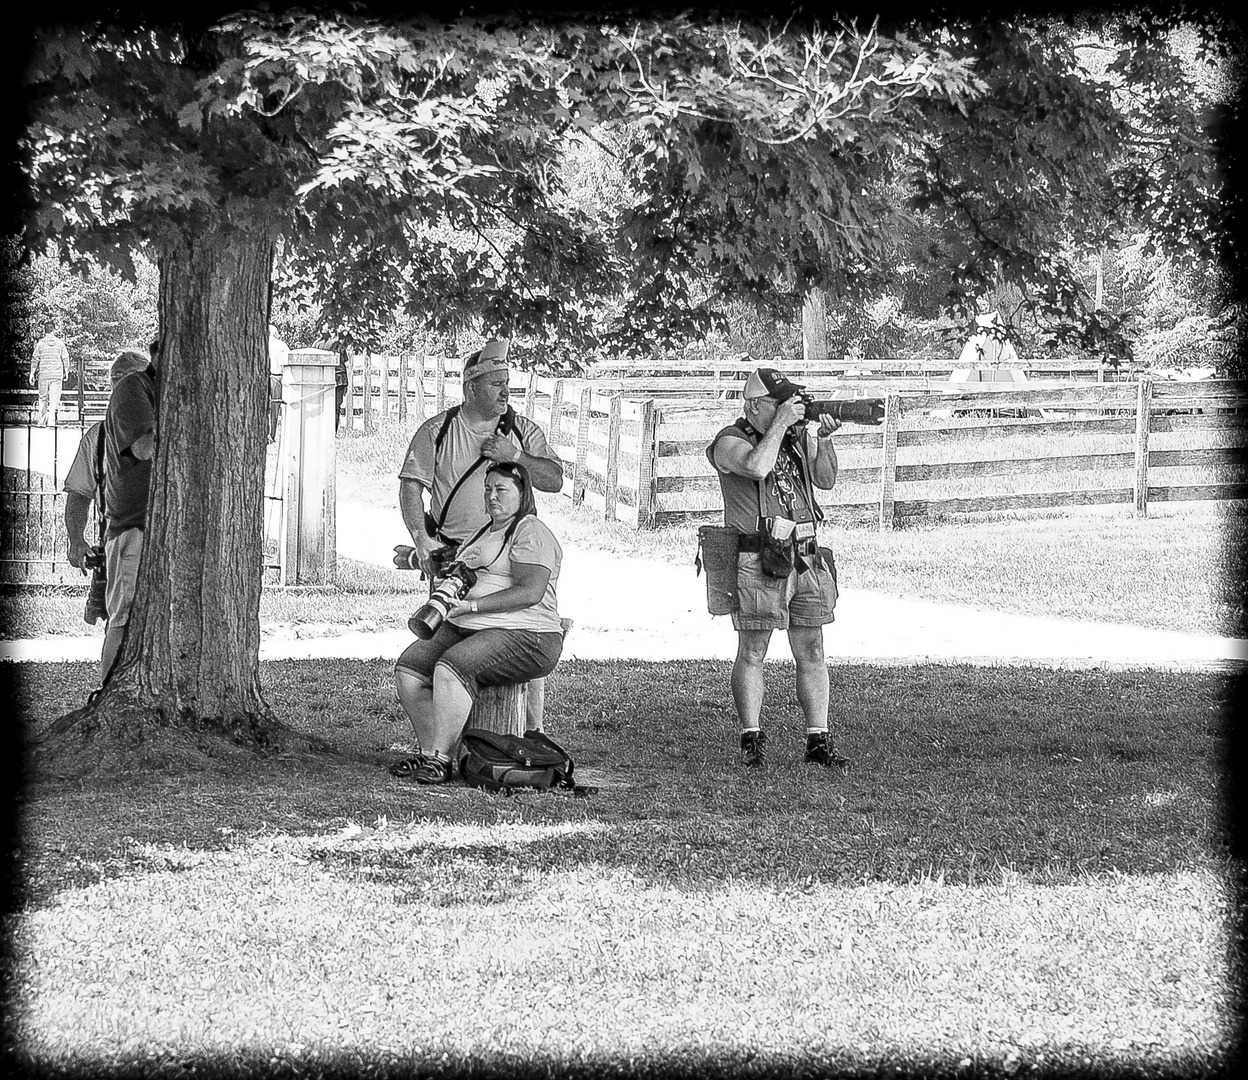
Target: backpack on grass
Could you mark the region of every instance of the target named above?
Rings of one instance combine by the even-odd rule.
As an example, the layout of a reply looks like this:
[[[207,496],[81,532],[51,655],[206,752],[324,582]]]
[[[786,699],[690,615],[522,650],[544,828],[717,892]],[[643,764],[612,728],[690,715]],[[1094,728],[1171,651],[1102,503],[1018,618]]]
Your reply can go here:
[[[489,791],[510,793],[518,789],[566,789],[579,796],[593,794],[597,789],[577,785],[573,779],[574,761],[560,746],[543,733],[535,732],[520,736],[500,733],[480,728],[468,728],[462,734],[459,766],[461,778],[469,785]]]

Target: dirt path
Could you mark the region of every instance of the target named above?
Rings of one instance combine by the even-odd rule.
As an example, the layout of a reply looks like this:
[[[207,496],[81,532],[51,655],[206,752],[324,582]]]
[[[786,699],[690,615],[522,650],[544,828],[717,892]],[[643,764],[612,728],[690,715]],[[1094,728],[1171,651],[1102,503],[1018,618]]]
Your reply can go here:
[[[908,662],[963,661],[1057,665],[1199,666],[1248,660],[1248,641],[1106,623],[1024,616],[910,599],[876,592],[849,591],[838,600],[836,622],[825,632],[826,649],[830,660]],[[625,657],[652,660],[699,658],[732,659],[737,640],[728,617],[712,617],[706,611],[704,578],[697,576],[693,567],[635,558],[564,544],[564,561],[558,587],[560,612],[575,621],[564,656],[587,658]],[[397,512],[353,504],[339,509],[338,545],[341,556],[388,566],[394,544],[408,541]],[[792,658],[784,634],[773,637],[772,657]]]
[[[1248,640],[1152,629],[1102,622],[1026,616],[905,598],[882,593],[850,590],[839,598],[836,622],[825,631],[826,653],[832,662],[920,663],[961,662],[1078,667],[1238,667],[1248,660]],[[732,659],[737,641],[729,619],[706,613],[704,580],[692,568],[564,544],[564,561],[558,587],[560,612],[575,621],[564,656],[583,659],[630,658],[654,661],[695,658]],[[394,544],[408,541],[397,511],[355,504],[340,504],[337,517],[340,556],[389,567]],[[330,657],[395,658],[411,639],[406,629],[307,638],[266,637],[261,646],[261,659]],[[98,659],[98,637],[0,642],[0,659]],[[770,656],[775,659],[791,659],[785,634],[774,635]]]

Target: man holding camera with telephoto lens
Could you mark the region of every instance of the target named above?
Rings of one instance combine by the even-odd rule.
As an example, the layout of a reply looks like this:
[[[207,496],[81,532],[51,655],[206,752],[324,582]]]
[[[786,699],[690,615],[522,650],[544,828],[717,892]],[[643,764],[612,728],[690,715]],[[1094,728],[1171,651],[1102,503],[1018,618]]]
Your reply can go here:
[[[741,727],[740,743],[743,765],[760,768],[765,762],[765,735],[759,728],[764,689],[764,662],[773,630],[786,629],[796,665],[797,694],[806,725],[805,763],[842,768],[848,763],[837,754],[828,730],[829,677],[824,654],[823,626],[833,621],[837,590],[831,552],[817,546],[815,529],[822,515],[814,499],[814,488],[832,489],[839,468],[831,437],[842,421],[828,412],[821,413],[815,433],[808,430],[802,389],[773,368],[758,368],[744,384],[744,416],[718,433],[706,452],[718,475],[724,502],[725,526],[739,533],[737,584],[739,608],[731,616],[740,641],[732,672],[732,692]]]

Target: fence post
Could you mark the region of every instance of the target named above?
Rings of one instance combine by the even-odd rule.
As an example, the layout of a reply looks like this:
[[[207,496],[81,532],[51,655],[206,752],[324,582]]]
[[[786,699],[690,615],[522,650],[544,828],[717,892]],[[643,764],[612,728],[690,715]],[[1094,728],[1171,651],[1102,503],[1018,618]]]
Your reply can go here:
[[[388,421],[390,413],[389,400],[389,355],[380,355],[379,360],[380,374],[380,417],[382,421]]]
[[[578,430],[575,447],[575,461],[573,475],[572,502],[578,506],[584,499],[586,480],[586,470],[592,390],[588,385],[582,391],[580,397],[578,421]]]
[[[282,584],[333,584],[336,576],[336,514],[334,412],[334,375],[337,359],[334,353],[320,350],[292,350],[283,370],[284,411],[282,440],[283,501],[279,541],[280,580]]]
[[[409,378],[408,371],[411,355],[404,353],[400,353],[398,359],[398,394],[397,417],[400,424],[405,424],[407,418],[408,406],[407,399]]]
[[[637,488],[637,528],[647,528],[653,526],[654,478],[658,453],[657,444],[657,416],[655,399],[646,399],[641,406],[638,453]]]
[[[375,428],[372,409],[373,387],[373,354],[367,351],[364,355],[363,388],[364,407],[363,412],[363,430],[367,433],[371,433]]]
[[[536,400],[536,392],[538,377],[536,370],[530,370],[525,396],[524,409],[524,415],[530,419],[534,419],[534,412]]]
[[[347,365],[347,392],[345,398],[345,414],[346,427],[349,432],[354,429],[355,394],[356,382],[356,365],[357,357],[349,354]]]
[[[414,417],[412,423],[413,429],[418,428],[423,424],[427,417],[424,396],[424,369],[426,356],[423,350],[416,357],[412,375],[414,386],[411,391]]]
[[[85,419],[85,358],[78,348],[76,360],[77,388],[78,418],[80,428],[85,428],[86,424]]]
[[[900,396],[896,394],[887,394],[885,400],[885,409],[881,469],[879,511],[879,531],[885,531],[894,527],[894,489],[895,485],[897,441],[900,419]]]
[[[1151,420],[1152,380],[1146,377],[1141,377],[1137,385],[1135,454],[1134,505],[1135,516],[1146,516],[1148,496],[1148,463],[1149,454],[1148,445]]]
[[[622,395],[617,393],[611,397],[608,425],[604,517],[607,521],[615,521],[618,498],[619,447],[622,404]]]
[[[556,450],[561,434],[562,405],[564,389],[564,380],[556,379],[552,390],[550,418],[548,428],[548,438],[551,448]]]
[[[435,360],[435,415],[444,411],[446,407],[446,381],[445,356],[437,356]]]

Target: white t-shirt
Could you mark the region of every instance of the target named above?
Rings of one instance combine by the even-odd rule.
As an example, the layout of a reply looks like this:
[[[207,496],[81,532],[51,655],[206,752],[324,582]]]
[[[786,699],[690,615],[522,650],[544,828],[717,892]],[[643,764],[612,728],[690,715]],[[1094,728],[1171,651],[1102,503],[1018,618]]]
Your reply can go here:
[[[270,376],[281,376],[290,354],[290,348],[275,334],[271,333],[268,344]]]
[[[562,558],[561,547],[550,529],[533,515],[522,518],[507,544],[502,545],[506,529],[488,530],[478,539],[462,548],[458,557],[465,565],[477,570],[477,581],[465,599],[478,599],[516,584],[512,574],[512,562],[544,566],[550,570],[550,576],[542,598],[535,606],[515,611],[498,613],[465,613],[454,618],[454,624],[464,629],[504,628],[546,632],[560,632],[562,628],[557,608],[556,589]]]

